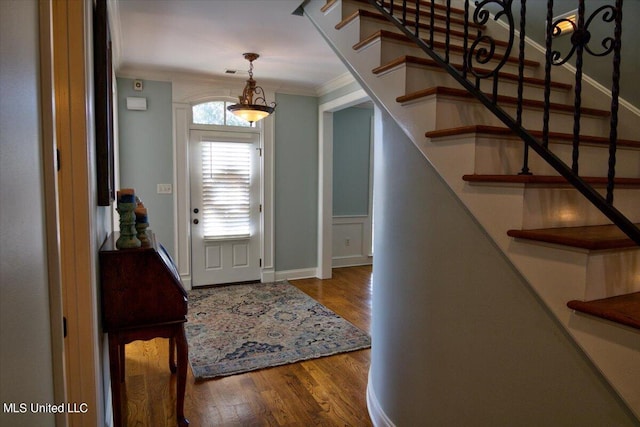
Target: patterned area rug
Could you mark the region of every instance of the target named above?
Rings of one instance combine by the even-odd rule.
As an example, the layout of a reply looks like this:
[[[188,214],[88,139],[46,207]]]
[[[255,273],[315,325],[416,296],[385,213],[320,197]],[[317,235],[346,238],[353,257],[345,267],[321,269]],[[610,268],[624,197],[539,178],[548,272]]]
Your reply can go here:
[[[189,304],[188,321],[185,326],[189,349],[189,357],[194,377],[198,381],[311,359],[370,347],[370,337],[362,331],[287,282],[235,285],[189,291]]]

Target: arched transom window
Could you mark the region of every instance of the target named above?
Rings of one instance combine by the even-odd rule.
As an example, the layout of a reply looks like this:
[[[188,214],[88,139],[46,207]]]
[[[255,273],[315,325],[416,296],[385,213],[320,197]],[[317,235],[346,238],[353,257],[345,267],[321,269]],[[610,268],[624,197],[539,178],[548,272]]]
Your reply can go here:
[[[251,127],[251,123],[240,118],[227,111],[227,106],[234,104],[234,102],[224,101],[213,101],[193,105],[192,110],[193,124],[214,125],[232,126],[247,127]]]

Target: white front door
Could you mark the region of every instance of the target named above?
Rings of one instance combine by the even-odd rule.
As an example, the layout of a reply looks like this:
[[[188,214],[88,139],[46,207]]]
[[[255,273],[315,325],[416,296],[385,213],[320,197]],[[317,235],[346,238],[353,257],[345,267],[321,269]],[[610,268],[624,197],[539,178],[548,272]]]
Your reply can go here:
[[[260,134],[246,131],[238,132],[190,130],[191,225],[192,258],[192,286],[200,286],[256,280],[260,278],[260,187],[259,183],[260,159]]]

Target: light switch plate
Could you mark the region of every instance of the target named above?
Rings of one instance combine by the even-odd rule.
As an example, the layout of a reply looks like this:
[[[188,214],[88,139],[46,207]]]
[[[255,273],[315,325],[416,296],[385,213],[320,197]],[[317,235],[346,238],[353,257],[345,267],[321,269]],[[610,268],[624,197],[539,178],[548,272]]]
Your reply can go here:
[[[157,194],[172,194],[172,184],[157,184]]]

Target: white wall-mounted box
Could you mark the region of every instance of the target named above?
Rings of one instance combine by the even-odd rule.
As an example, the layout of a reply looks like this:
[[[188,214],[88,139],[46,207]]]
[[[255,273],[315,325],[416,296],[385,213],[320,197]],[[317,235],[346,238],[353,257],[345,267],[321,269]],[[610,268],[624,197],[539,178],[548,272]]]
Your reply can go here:
[[[130,110],[147,110],[147,99],[143,97],[127,97],[126,102],[127,100],[127,109]]]

